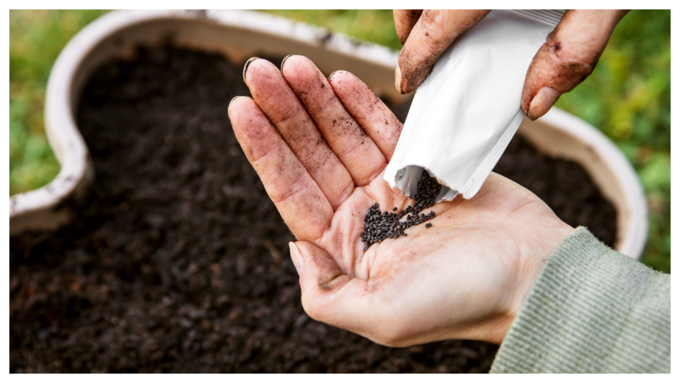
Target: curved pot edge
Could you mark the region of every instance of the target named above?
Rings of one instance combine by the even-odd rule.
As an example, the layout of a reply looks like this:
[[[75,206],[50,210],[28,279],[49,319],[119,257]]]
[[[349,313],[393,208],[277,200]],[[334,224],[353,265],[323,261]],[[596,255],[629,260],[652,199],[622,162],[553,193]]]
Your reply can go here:
[[[614,143],[599,130],[585,121],[559,108],[554,107],[545,115],[539,121],[561,130],[565,130],[578,137],[585,142],[591,143],[610,165],[620,185],[625,197],[626,203],[630,210],[630,214],[623,236],[623,241],[617,246],[620,252],[632,258],[639,260],[644,252],[648,233],[648,212],[645,195],[641,184],[633,167],[620,150],[616,147]]]
[[[10,236],[28,229],[55,229],[71,220],[71,215],[64,213],[62,206],[70,197],[84,194],[93,180],[94,172],[87,147],[74,121],[73,114],[72,86],[77,69],[93,48],[108,36],[123,28],[160,18],[199,20],[275,35],[283,35],[290,39],[313,45],[323,45],[325,49],[351,56],[391,69],[396,66],[398,54],[386,47],[371,43],[358,43],[345,35],[330,32],[325,29],[276,16],[250,11],[207,11],[161,10],[122,10],[107,13],[86,26],[71,39],[60,53],[50,73],[45,100],[45,128],[49,142],[61,166],[58,175],[45,186],[10,197]]]
[[[16,234],[26,229],[54,229],[70,221],[72,215],[65,213],[61,206],[70,197],[84,194],[93,180],[94,174],[88,150],[73,119],[72,106],[72,87],[75,73],[82,61],[101,40],[122,28],[158,18],[170,18],[203,20],[238,28],[255,30],[260,33],[284,35],[289,38],[362,59],[390,69],[396,67],[398,54],[383,46],[363,43],[358,44],[342,34],[331,34],[325,29],[271,15],[246,11],[193,11],[156,10],[152,11],[116,11],[106,14],[85,27],[69,41],[58,57],[49,78],[45,105],[45,126],[50,143],[62,167],[56,178],[44,187],[10,197],[10,234]],[[628,222],[625,239],[619,248],[621,252],[638,259],[643,252],[647,236],[647,209],[642,188],[632,167],[614,144],[595,128],[579,118],[553,107],[541,120],[554,127],[570,132],[587,141],[591,141],[614,166],[614,171],[619,179],[621,185],[636,185],[624,190],[627,202],[631,209],[631,217],[644,217],[639,223],[632,219]]]

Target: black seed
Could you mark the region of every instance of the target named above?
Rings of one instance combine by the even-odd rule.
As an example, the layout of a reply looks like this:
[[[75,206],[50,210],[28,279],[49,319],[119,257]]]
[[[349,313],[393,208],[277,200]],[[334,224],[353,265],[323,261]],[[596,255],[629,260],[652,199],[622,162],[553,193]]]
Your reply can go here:
[[[435,217],[435,213],[431,210],[427,215],[421,212],[421,211],[434,205],[435,200],[441,190],[441,186],[425,172],[424,172],[417,186],[417,192],[414,198],[415,202],[404,209],[397,213],[386,212],[381,212],[377,202],[368,208],[367,213],[364,218],[365,224],[365,229],[362,233],[362,239],[366,244],[363,251],[366,251],[372,244],[380,242],[388,238],[397,238],[401,236],[407,236],[405,230],[411,227],[422,223]],[[392,212],[398,211],[398,207],[393,207]],[[432,227],[432,223],[427,223],[426,228]],[[406,220],[400,221],[404,216],[406,216]]]

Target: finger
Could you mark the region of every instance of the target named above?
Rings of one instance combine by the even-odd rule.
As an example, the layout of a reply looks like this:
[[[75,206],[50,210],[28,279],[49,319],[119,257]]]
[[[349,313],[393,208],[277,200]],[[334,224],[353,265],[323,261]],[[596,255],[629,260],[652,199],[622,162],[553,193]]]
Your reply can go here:
[[[381,312],[371,305],[370,299],[366,294],[367,280],[359,278],[351,278],[342,272],[339,266],[328,253],[310,242],[300,241],[290,245],[291,255],[299,273],[303,308],[310,317],[319,321],[357,333],[375,341],[388,338],[381,333],[381,326],[374,324],[388,322],[380,317]]]
[[[300,162],[253,100],[247,97],[236,97],[229,105],[228,112],[236,137],[248,159],[259,175],[269,196],[275,204],[285,222],[297,238],[303,240],[316,240],[330,224],[334,212],[330,204],[318,186]]]
[[[393,14],[396,32],[400,42],[403,46],[406,41],[410,33],[414,26],[417,22],[422,13],[422,10],[397,10],[393,10]]]
[[[332,73],[328,80],[335,94],[349,113],[375,143],[388,161],[391,159],[402,129],[403,125],[390,110],[371,90],[365,83],[351,73],[344,71],[339,71]]]
[[[286,82],[277,67],[267,60],[257,59],[248,63],[244,72],[246,81],[255,102],[274,125],[282,137],[317,184],[335,210],[347,199],[354,189],[354,183],[351,176],[343,164],[327,144],[295,94]]]
[[[548,35],[547,39],[534,58],[528,70],[522,94],[521,108],[526,115],[533,120],[542,116],[547,112],[562,94],[570,91],[588,77],[594,68],[609,39],[614,28],[628,11],[616,10],[571,10],[566,12],[558,26]]]
[[[282,71],[283,76],[300,100],[332,150],[348,170],[356,185],[363,186],[374,180],[387,164],[384,156],[376,145],[345,109],[334,93],[325,77],[313,63],[308,58],[295,55],[287,58],[282,65]]]
[[[457,37],[467,30],[488,14],[490,10],[425,10],[411,31],[400,53],[398,64],[395,75],[395,83],[397,90],[404,94],[415,90],[426,78],[435,62]]]

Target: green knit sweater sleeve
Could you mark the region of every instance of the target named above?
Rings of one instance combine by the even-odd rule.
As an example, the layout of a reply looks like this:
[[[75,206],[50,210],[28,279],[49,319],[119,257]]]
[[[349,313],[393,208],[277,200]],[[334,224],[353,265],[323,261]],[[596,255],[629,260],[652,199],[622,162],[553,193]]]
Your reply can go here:
[[[527,297],[501,346],[491,369],[491,373],[598,372],[670,372],[670,276],[653,270],[619,253],[600,242],[585,228],[579,227],[558,247],[544,267]]]

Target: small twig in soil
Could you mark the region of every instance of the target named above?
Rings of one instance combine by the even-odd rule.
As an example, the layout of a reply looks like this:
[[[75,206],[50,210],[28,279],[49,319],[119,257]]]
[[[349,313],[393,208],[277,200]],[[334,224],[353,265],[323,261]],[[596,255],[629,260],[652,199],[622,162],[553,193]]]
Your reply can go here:
[[[274,246],[272,242],[268,240],[264,240],[262,243],[264,247],[266,247],[272,256],[274,260],[277,264],[281,262],[281,257],[280,253],[276,247]]]

